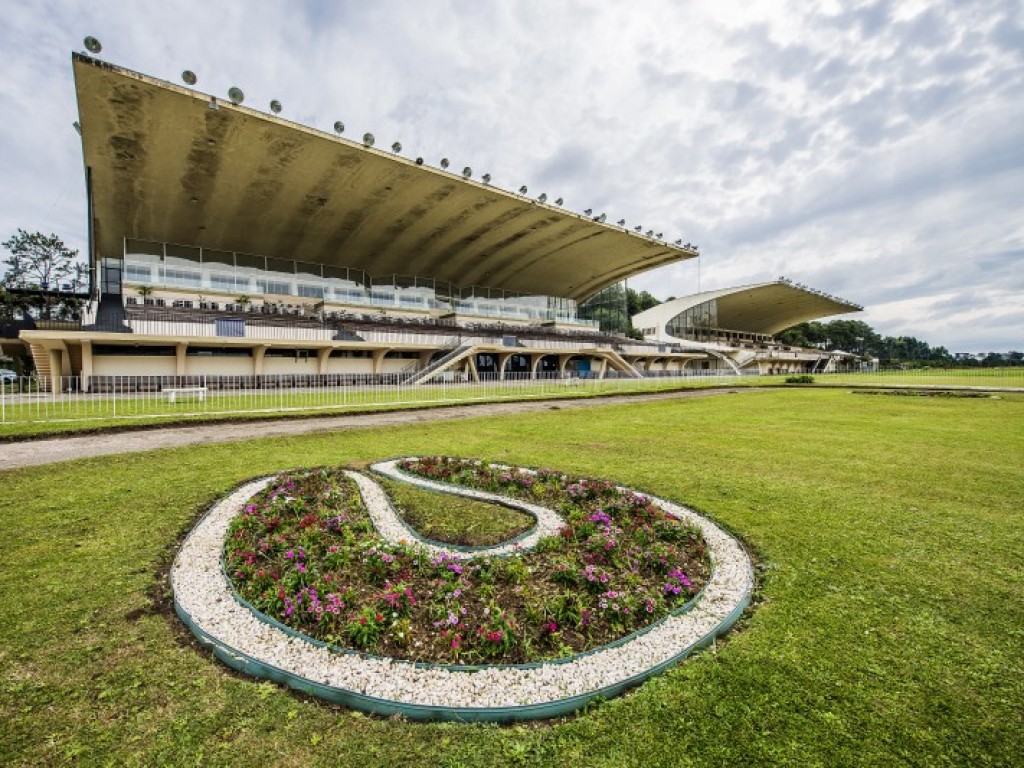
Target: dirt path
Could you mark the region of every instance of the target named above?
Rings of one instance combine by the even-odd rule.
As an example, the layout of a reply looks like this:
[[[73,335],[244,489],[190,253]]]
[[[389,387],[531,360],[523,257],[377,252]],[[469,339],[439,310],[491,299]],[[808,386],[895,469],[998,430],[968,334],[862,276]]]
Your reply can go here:
[[[732,393],[758,391],[755,387],[734,389],[694,390],[638,395],[629,395],[569,400],[522,401],[466,405],[453,407],[395,411],[304,419],[255,420],[224,424],[202,424],[17,442],[0,445],[0,471],[42,465],[88,457],[129,453],[198,444],[230,442],[284,435],[321,433],[338,430],[374,428],[486,416],[512,415],[550,410],[570,410],[658,400],[699,398]]]

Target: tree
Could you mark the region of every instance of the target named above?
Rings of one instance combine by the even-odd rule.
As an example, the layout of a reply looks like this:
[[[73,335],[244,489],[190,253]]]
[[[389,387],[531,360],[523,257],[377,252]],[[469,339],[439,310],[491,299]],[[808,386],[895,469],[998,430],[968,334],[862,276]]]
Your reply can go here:
[[[81,308],[81,301],[71,294],[79,292],[84,286],[87,271],[83,264],[77,260],[78,252],[67,247],[56,234],[46,235],[39,232],[30,233],[19,228],[17,234],[2,244],[12,254],[2,262],[5,272],[2,282],[5,292],[24,296],[28,305],[36,309],[40,318],[51,319],[55,316],[64,319],[77,316]]]

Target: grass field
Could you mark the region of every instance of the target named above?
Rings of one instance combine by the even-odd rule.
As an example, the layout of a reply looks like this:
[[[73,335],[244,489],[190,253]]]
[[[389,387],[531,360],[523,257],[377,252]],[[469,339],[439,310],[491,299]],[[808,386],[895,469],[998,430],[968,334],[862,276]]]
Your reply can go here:
[[[1024,396],[965,399],[854,396],[840,389],[792,389],[601,408],[276,439],[92,460],[5,473],[0,509],[7,527],[0,583],[0,755],[12,764],[381,765],[503,765],[641,766],[795,764],[828,765],[1012,765],[1024,751],[1024,605],[1021,489],[1024,485]],[[743,537],[760,558],[759,605],[727,640],[629,693],[563,721],[510,727],[418,724],[371,718],[295,696],[282,688],[233,675],[195,646],[153,600],[164,586],[155,576],[177,537],[207,505],[242,479],[283,468],[438,452],[586,472],[695,506]]]

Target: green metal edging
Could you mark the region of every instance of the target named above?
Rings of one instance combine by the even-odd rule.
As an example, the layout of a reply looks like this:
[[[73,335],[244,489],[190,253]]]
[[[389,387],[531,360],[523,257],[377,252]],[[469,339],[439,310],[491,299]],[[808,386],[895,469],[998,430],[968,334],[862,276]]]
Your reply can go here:
[[[748,593],[731,612],[710,631],[671,657],[649,669],[618,682],[587,693],[547,702],[506,707],[458,707],[414,704],[378,698],[346,689],[317,682],[259,660],[217,640],[200,628],[175,599],[174,606],[176,614],[204,646],[211,648],[216,657],[231,668],[257,678],[268,679],[324,700],[376,715],[387,716],[399,715],[414,721],[507,722],[537,719],[551,719],[571,714],[596,700],[614,697],[660,673],[689,656],[693,652],[706,647],[717,637],[728,631],[746,610],[751,598]]]

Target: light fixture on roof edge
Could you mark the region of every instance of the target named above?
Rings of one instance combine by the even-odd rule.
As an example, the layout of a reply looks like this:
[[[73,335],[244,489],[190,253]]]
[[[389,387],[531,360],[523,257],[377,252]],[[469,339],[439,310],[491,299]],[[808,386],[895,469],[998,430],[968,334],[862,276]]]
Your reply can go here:
[[[677,239],[674,244],[677,246],[681,246],[682,244],[682,242],[681,238],[679,239]]]
[[[448,159],[446,158],[442,158],[440,162],[440,166],[443,170],[448,168],[450,164]]]
[[[184,83],[190,87],[196,85],[197,81],[197,76],[193,71],[189,70],[185,70],[181,73],[181,77]]]
[[[270,110],[275,114],[279,114],[282,109],[282,105],[280,101],[275,99],[270,102]]]
[[[375,139],[372,133],[366,132],[363,137],[363,144],[368,147],[372,147],[374,143]]]
[[[604,223],[606,220],[606,215],[605,213],[601,213],[598,217],[595,217],[595,221],[599,223]]]
[[[588,217],[592,215],[593,211],[592,207],[587,209],[585,209],[584,214],[584,215],[588,216]]]
[[[642,225],[637,225],[634,227],[634,231],[638,233],[641,232],[642,228]]]
[[[664,233],[660,232],[656,234],[656,238],[660,240],[664,239],[663,238],[663,234]]]
[[[541,193],[538,197],[538,201],[541,203],[545,203],[547,200],[547,194],[545,193]]]
[[[526,195],[528,191],[528,189],[526,185],[524,185],[519,188],[519,193],[522,195]]]
[[[620,219],[616,224],[620,227],[624,227],[626,223],[626,219]]]
[[[564,198],[560,197],[555,200],[554,204],[558,206],[562,206],[563,204],[563,199]]]
[[[481,178],[484,184],[489,184],[491,180],[491,174],[485,172]]]
[[[468,180],[472,175],[472,168],[468,166],[465,166],[462,172],[462,176]]]
[[[82,133],[81,125],[78,121],[74,121],[72,124],[73,127],[81,137]]]
[[[339,120],[334,123],[333,128],[336,134],[341,135],[345,131],[345,126],[343,122]]]
[[[402,149],[401,142],[395,141],[391,146],[392,151],[396,154],[400,153]]]
[[[228,91],[228,95],[229,99],[233,104],[238,105],[244,101],[244,92],[236,86],[232,86]]]
[[[422,166],[425,160],[421,157],[417,157],[415,160],[415,164],[419,166]]]
[[[83,43],[88,52],[94,54],[99,54],[102,50],[102,46],[99,40],[91,35],[84,38]]]
[[[654,233],[653,230],[648,229],[646,233],[645,233],[647,237],[652,237]]]

